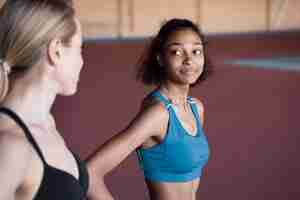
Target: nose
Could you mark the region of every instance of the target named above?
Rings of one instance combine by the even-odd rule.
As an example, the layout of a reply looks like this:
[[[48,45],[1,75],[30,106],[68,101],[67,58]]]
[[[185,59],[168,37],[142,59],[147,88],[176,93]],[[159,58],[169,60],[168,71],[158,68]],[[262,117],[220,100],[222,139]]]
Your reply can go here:
[[[185,54],[184,63],[189,65],[192,64],[192,59],[191,55],[187,54]]]

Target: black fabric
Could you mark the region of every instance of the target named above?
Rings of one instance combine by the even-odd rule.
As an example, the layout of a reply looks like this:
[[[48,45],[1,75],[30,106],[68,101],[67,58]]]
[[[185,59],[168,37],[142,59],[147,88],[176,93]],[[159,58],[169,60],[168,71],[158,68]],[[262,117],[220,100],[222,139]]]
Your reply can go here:
[[[7,108],[1,107],[0,112],[4,113],[11,117],[23,130],[26,136],[30,143],[31,143],[41,159],[43,163],[44,168],[44,172],[42,180],[38,191],[35,196],[34,200],[82,200],[86,198],[86,194],[88,189],[89,178],[85,164],[77,155],[73,154],[76,160],[78,168],[79,174],[79,181],[72,175],[64,171],[48,165],[39,147],[33,137],[29,129],[28,128],[18,115],[11,110]]]

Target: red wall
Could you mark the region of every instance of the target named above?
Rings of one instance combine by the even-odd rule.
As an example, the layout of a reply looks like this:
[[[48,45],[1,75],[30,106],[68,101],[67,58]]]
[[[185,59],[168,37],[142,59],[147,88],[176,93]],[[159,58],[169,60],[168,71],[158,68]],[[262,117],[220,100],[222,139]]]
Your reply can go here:
[[[214,73],[200,86],[192,90],[193,95],[203,100],[206,109],[205,128],[211,147],[211,157],[202,178],[199,196],[203,199],[216,200],[220,199],[247,200],[279,200],[286,199],[291,200],[300,198],[300,191],[297,186],[300,178],[300,162],[298,158],[300,151],[300,140],[298,135],[300,131],[299,115],[300,89],[300,72],[293,71],[267,70],[241,67],[223,64],[224,59],[233,58],[299,55],[300,51],[300,34],[291,34],[214,36],[209,37],[209,51],[214,68]],[[140,101],[146,93],[144,86],[134,80],[134,75],[136,62],[143,49],[145,40],[129,41],[109,41],[87,42],[84,51],[85,64],[81,77],[78,93],[71,97],[59,97],[54,109],[58,127],[62,133],[70,147],[84,158],[98,146],[125,127],[138,111]],[[136,157],[134,153],[107,177],[107,182],[116,199],[146,199],[147,192],[141,172],[138,168]]]

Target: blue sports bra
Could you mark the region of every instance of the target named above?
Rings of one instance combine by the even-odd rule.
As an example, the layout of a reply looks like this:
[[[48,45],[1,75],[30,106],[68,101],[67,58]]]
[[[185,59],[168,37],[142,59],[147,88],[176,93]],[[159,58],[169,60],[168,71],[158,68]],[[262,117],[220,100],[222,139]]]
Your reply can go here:
[[[145,149],[140,147],[137,151],[140,166],[144,173],[145,178],[151,181],[164,182],[184,182],[193,180],[201,176],[202,169],[208,161],[209,155],[209,146],[205,135],[204,134],[200,121],[200,117],[197,110],[196,104],[191,97],[188,97],[188,102],[196,120],[197,128],[197,132],[195,136],[190,135],[185,129],[177,117],[172,103],[163,96],[157,90],[149,94],[152,96],[157,98],[164,103],[165,106],[169,113],[169,121],[166,135],[161,143]]]

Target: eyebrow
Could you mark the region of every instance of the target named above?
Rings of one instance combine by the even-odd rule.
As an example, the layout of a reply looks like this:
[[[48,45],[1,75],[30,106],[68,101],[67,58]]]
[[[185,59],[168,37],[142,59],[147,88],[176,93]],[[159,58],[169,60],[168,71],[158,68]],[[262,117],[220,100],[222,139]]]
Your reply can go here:
[[[166,47],[174,46],[178,46],[176,45],[180,46],[183,44],[178,42],[177,42],[174,42],[167,44]],[[196,42],[192,44],[194,45],[198,45],[203,47],[205,45],[201,42]]]

